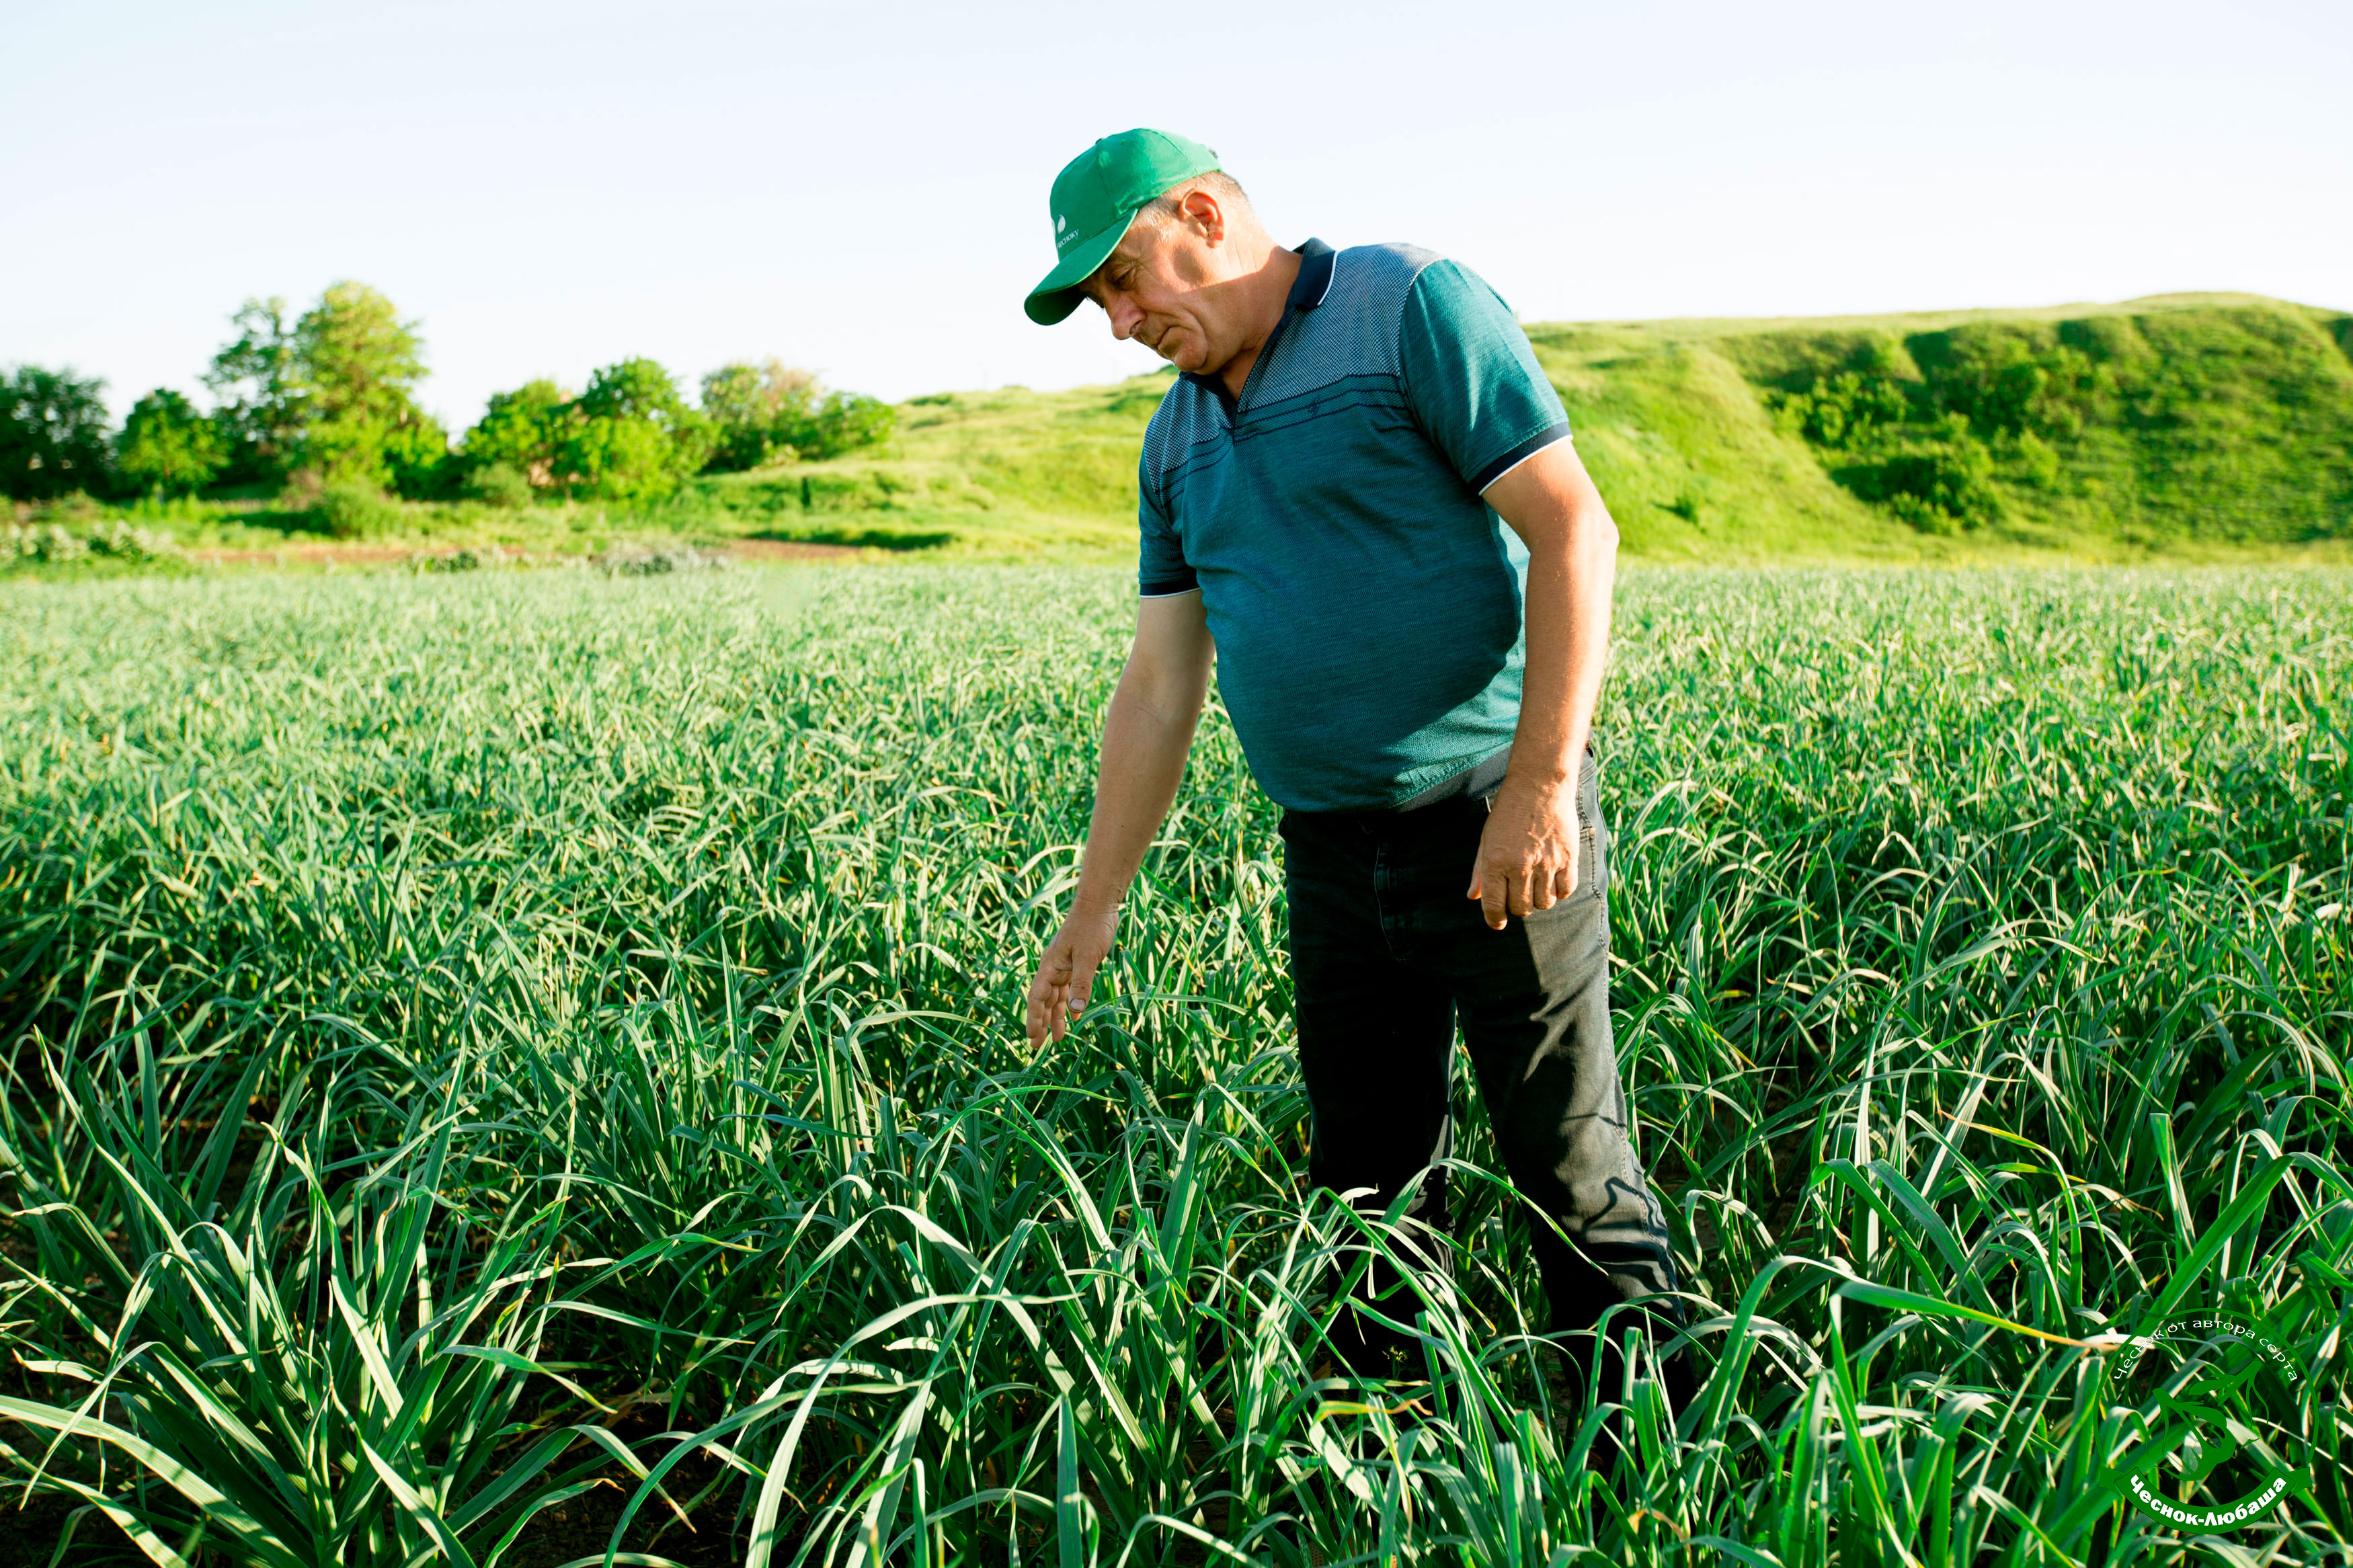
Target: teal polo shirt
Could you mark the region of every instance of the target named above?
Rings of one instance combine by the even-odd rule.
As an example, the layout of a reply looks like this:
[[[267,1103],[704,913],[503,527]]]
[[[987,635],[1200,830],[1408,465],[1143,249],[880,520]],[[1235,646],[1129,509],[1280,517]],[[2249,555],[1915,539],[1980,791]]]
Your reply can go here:
[[[1218,650],[1219,690],[1257,780],[1279,805],[1300,811],[1401,807],[1493,784],[1518,719],[1525,651],[1522,608],[1527,552],[1480,494],[1512,467],[1570,434],[1562,406],[1506,304],[1469,268],[1401,244],[1334,249],[1311,239],[1282,320],[1235,398],[1215,376],[1180,375],[1146,431],[1140,469],[1141,593],[1155,596],[1198,591]]]

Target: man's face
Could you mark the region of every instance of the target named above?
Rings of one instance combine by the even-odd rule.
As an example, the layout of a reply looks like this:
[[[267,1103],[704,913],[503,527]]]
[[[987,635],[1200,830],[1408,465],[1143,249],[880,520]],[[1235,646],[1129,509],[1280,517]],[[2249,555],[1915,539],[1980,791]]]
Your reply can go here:
[[[1178,369],[1198,374],[1215,374],[1240,349],[1245,334],[1219,285],[1227,279],[1224,223],[1212,196],[1198,191],[1187,198],[1182,211],[1163,220],[1141,215],[1103,267],[1083,285],[1086,294],[1104,310],[1115,338],[1141,342]]]

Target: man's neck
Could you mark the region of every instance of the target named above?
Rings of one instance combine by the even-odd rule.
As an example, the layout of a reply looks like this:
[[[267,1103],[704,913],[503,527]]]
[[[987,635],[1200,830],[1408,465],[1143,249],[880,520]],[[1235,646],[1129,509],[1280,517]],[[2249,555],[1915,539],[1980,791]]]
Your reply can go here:
[[[1229,397],[1238,399],[1257,358],[1280,324],[1303,259],[1300,253],[1271,245],[1266,259],[1257,269],[1235,279],[1236,284],[1246,287],[1252,334],[1217,374]]]

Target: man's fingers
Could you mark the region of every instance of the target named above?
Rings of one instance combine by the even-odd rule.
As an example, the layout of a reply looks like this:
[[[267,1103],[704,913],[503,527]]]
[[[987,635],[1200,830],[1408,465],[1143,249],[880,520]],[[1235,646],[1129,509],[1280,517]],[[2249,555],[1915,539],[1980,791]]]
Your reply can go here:
[[[1059,1025],[1073,964],[1068,950],[1050,945],[1041,960],[1027,997],[1025,1032],[1033,1045],[1050,1037],[1059,1037]]]
[[[1056,984],[1047,999],[1044,1010],[1044,1027],[1047,1037],[1059,1041],[1066,1032],[1069,1020],[1068,1002],[1071,992],[1066,984]]]
[[[1534,900],[1539,875],[1536,868],[1525,865],[1514,868],[1510,880],[1510,894],[1507,906],[1513,915],[1524,918],[1536,908]]]
[[[1538,860],[1528,865],[1525,869],[1525,884],[1532,912],[1551,909],[1562,898],[1557,868]]]
[[[1059,1012],[1061,988],[1049,984],[1042,977],[1033,985],[1029,1000],[1026,1022],[1026,1032],[1032,1045],[1039,1043],[1049,1037],[1052,1020]]]
[[[1040,967],[1029,990],[1029,1004],[1033,1014],[1040,1010],[1050,993],[1062,988],[1067,984],[1067,967],[1063,968],[1058,973],[1050,957]]]
[[[1509,881],[1499,867],[1482,862],[1478,882],[1485,923],[1492,929],[1501,931],[1505,927],[1511,889]]]
[[[1074,967],[1067,995],[1067,1013],[1073,1017],[1082,1013],[1091,998],[1097,961],[1081,963]]]
[[[1491,865],[1482,867],[1479,880],[1473,883],[1473,896],[1482,898],[1489,926],[1502,930],[1506,916],[1521,917],[1548,909],[1574,895],[1577,885],[1577,868],[1571,864],[1547,869],[1540,864],[1504,868]]]

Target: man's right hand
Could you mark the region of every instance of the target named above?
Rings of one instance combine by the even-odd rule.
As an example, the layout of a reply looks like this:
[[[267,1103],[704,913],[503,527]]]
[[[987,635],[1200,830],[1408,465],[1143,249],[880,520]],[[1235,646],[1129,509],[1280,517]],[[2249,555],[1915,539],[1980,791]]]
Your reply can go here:
[[[1118,921],[1118,910],[1175,795],[1208,687],[1215,650],[1198,590],[1141,599],[1136,637],[1107,712],[1094,800],[1071,912],[1046,949],[1028,994],[1026,1033],[1033,1046],[1064,1036],[1072,1018],[1085,1011],[1096,971],[1111,950]]]
[[[1119,916],[1116,908],[1099,914],[1074,907],[1045,950],[1028,994],[1026,1033],[1033,1047],[1064,1036],[1071,1021],[1084,1012],[1096,972],[1113,946]]]

